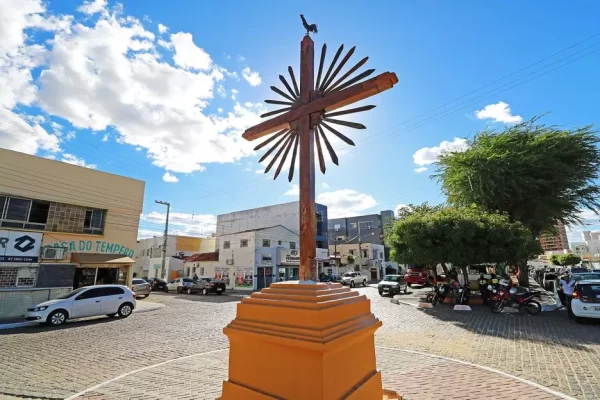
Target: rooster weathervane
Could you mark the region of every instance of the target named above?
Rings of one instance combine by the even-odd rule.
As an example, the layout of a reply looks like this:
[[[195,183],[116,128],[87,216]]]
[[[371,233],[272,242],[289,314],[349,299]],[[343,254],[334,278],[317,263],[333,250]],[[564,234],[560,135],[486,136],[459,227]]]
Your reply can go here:
[[[300,14],[301,19],[304,27],[306,30],[306,35],[309,35],[310,32],[317,33],[318,33],[317,25],[315,24],[308,24],[303,14]]]

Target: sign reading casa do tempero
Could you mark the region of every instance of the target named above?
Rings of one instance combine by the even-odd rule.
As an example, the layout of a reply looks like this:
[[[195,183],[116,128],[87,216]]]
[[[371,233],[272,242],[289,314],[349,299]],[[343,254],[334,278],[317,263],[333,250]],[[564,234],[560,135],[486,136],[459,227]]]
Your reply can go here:
[[[29,263],[38,262],[41,243],[43,234],[39,232],[9,231],[5,230],[0,230],[0,262],[23,263]]]

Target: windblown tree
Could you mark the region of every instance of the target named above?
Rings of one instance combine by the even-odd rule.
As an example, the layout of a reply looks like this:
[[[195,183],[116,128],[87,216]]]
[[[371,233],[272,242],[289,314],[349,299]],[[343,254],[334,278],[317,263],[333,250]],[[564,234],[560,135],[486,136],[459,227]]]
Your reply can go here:
[[[580,256],[579,256],[575,254],[569,253],[567,254],[560,254],[556,255],[556,254],[551,256],[551,260],[552,264],[556,265],[565,266],[571,266],[579,264],[582,260]]]
[[[454,207],[424,207],[398,219],[387,232],[386,239],[390,246],[392,258],[399,263],[410,264],[427,264],[450,263],[460,267],[466,282],[468,281],[468,266],[474,264],[507,262],[511,263],[540,254],[542,250],[538,242],[527,228],[519,222],[511,222],[507,216],[496,212],[488,212],[476,206],[458,206]]]
[[[558,220],[566,224],[580,223],[579,212],[586,208],[596,212],[600,205],[600,189],[596,182],[600,165],[600,151],[597,146],[600,140],[591,126],[573,129],[566,129],[538,124],[538,118],[507,128],[501,132],[487,130],[479,133],[470,141],[468,150],[462,153],[451,153],[442,156],[437,164],[437,174],[433,176],[440,181],[451,205],[468,205],[475,204],[489,211],[499,211],[508,215],[511,221],[520,221],[537,239],[543,232],[552,230]],[[521,285],[528,285],[527,259],[520,259],[519,264],[520,271],[519,280]]]

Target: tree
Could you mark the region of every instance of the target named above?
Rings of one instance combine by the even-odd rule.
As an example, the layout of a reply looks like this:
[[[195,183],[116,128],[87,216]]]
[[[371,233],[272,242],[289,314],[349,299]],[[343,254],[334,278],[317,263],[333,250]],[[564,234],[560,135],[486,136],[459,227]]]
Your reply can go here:
[[[551,259],[550,259],[553,265],[568,266],[572,266],[581,263],[582,259],[578,255],[570,253],[565,254],[553,255],[552,254]]]
[[[553,265],[557,265],[558,266],[562,265],[559,259],[559,255],[556,254],[552,254],[554,255],[551,255],[550,260]]]
[[[521,221],[537,238],[542,232],[551,230],[558,220],[568,224],[582,222],[578,214],[583,209],[597,210],[600,206],[600,187],[596,184],[600,163],[599,139],[591,126],[573,129],[565,129],[537,124],[538,117],[529,121],[505,128],[501,133],[489,130],[478,133],[469,143],[466,152],[443,154],[437,164],[437,174],[432,177],[439,179],[451,205],[467,205],[476,204],[490,211],[499,211],[507,214],[511,221]],[[519,260],[520,272],[519,280],[522,285],[528,285],[527,260]]]
[[[397,220],[388,231],[386,239],[390,245],[392,258],[398,263],[409,264],[428,264],[433,265],[449,262],[460,267],[467,283],[468,279],[467,265],[497,262],[513,262],[542,253],[539,243],[532,235],[530,231],[518,222],[511,222],[507,216],[499,213],[489,213],[478,207],[455,206],[455,207],[437,207],[433,210],[424,208],[420,211],[415,211],[404,217]]]

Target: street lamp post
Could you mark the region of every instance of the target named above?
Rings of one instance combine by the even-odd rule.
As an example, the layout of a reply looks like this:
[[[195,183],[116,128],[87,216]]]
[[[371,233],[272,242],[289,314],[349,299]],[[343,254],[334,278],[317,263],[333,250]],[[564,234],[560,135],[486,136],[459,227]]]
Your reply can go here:
[[[167,206],[167,210],[165,226],[162,253],[161,279],[165,279],[166,269],[165,271],[166,257],[167,247],[168,227],[170,207],[170,203],[168,202],[163,201],[155,200],[155,203],[165,205]]]

